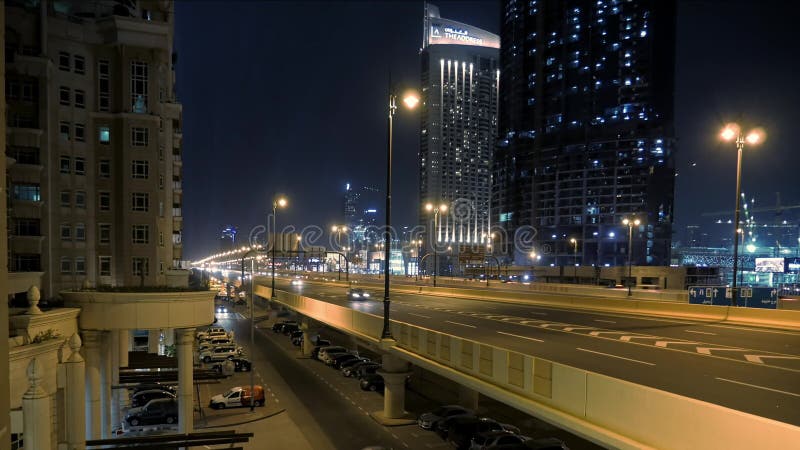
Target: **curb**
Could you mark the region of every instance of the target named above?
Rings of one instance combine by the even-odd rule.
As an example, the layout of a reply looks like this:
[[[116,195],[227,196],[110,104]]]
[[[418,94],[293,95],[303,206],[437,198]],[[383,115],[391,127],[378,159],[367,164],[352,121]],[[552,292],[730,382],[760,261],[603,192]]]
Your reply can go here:
[[[195,425],[195,429],[204,429],[223,428],[241,425],[255,422],[273,417],[286,411],[285,408],[277,411],[271,414],[256,418],[239,422],[235,422],[227,424],[221,425],[213,425],[199,426]]]

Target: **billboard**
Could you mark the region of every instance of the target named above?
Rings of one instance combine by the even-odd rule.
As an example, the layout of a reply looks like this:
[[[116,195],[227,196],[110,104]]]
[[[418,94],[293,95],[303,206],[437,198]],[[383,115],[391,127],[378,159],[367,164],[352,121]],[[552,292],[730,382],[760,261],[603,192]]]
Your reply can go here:
[[[784,258],[755,258],[755,272],[760,273],[784,273]]]
[[[426,11],[425,17],[423,46],[447,44],[452,45],[466,45],[496,48],[500,48],[500,36],[473,26],[465,24],[452,20],[441,18],[437,7],[426,3],[425,6]]]
[[[785,272],[794,273],[800,273],[800,258],[796,257],[791,257],[787,258],[784,258],[785,262]]]

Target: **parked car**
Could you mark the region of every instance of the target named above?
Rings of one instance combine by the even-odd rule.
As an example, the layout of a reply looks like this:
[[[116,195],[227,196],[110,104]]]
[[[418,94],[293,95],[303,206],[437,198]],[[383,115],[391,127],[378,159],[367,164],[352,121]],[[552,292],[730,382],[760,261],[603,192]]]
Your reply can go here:
[[[226,334],[226,330],[222,327],[218,327],[214,326],[209,328],[205,330],[198,331],[196,335],[196,337],[198,340],[203,338],[210,334]]]
[[[474,411],[459,405],[444,405],[437,408],[432,411],[421,414],[418,419],[417,422],[420,427],[427,430],[435,429],[439,421],[447,419],[454,416],[463,416],[467,415],[471,416],[475,415]]]
[[[476,434],[481,432],[494,431],[498,431],[503,429],[499,422],[486,417],[466,416],[454,416],[447,419],[439,421],[435,430],[438,435],[443,439],[448,440],[449,433],[452,429],[459,428],[463,428],[476,427],[471,431]],[[479,427],[477,427],[478,424],[483,424]]]
[[[242,298],[240,298],[235,301],[235,305],[241,306],[242,305],[246,305],[246,300]]]
[[[256,406],[263,406],[265,402],[264,388],[259,385],[255,385],[253,391],[255,395],[251,396],[250,386],[245,386],[235,387],[222,394],[218,394],[212,397],[210,401],[209,406],[214,409],[222,409],[230,407],[249,406],[252,400]]]
[[[357,358],[342,362],[339,366],[340,371],[342,371],[342,372],[346,369],[351,367],[357,364],[365,362],[370,362],[372,361],[368,358],[363,357],[359,357]]]
[[[381,367],[381,364],[373,362],[374,363],[364,364],[359,366],[355,371],[354,376],[360,379],[368,375],[376,373]]]
[[[291,331],[289,334],[290,339],[294,340],[294,339],[302,337],[304,333],[302,330],[294,330],[296,331]]]
[[[356,300],[364,300],[370,298],[370,293],[361,288],[349,288],[347,291],[347,295],[349,299]]]
[[[178,402],[173,398],[164,398],[152,400],[142,407],[131,408],[125,416],[125,421],[129,426],[134,426],[161,424],[178,424]]]
[[[376,366],[380,366],[380,364],[376,362],[370,361],[363,361],[365,362],[356,363],[351,366],[342,369],[342,375],[346,377],[358,377],[358,371],[361,367],[374,365]]]
[[[176,394],[176,387],[156,382],[151,382],[149,383],[140,383],[132,388],[134,394],[142,391],[151,390],[161,390]]]
[[[296,337],[292,337],[291,341],[294,346],[302,346],[304,339],[304,337],[302,333],[300,335]]]
[[[538,438],[530,440],[525,442],[521,448],[525,450],[529,449],[532,450],[569,450],[568,446],[564,442],[559,439],[552,437],[548,438]]]
[[[273,324],[272,328],[272,332],[279,333],[283,332],[283,329],[285,325],[292,324],[297,325],[297,322],[293,320],[284,320]]]
[[[153,389],[149,390],[145,390],[134,393],[131,397],[131,407],[140,407],[146,405],[150,401],[156,399],[175,399],[175,394],[169,391],[160,389]]]
[[[478,434],[473,436],[469,450],[483,450],[513,447],[521,445],[532,438],[525,436],[523,436],[504,430],[492,431]]]
[[[329,353],[336,353],[334,352],[342,353],[347,352],[347,348],[340,346],[326,346],[319,349],[316,360],[317,359],[324,362],[326,357]]]
[[[226,337],[224,338],[217,338],[209,340],[202,341],[198,346],[198,352],[201,353],[215,347],[223,346],[227,346],[234,345],[234,342],[230,338]]]
[[[300,325],[295,323],[296,324],[285,324],[281,330],[282,334],[289,336],[294,332],[299,331],[300,331]]]
[[[229,359],[234,365],[234,372],[249,372],[252,367],[252,363],[248,359],[240,357],[234,357]],[[223,373],[223,364],[226,362],[222,361],[224,362],[219,362],[211,366],[211,368],[219,373]]]
[[[217,361],[223,361],[227,359],[231,359],[237,356],[240,356],[242,351],[240,347],[232,346],[223,346],[212,348],[200,354],[199,359],[206,363]]]
[[[377,373],[373,373],[365,376],[360,379],[360,386],[362,390],[375,391],[383,391],[385,387],[383,377]]]
[[[453,421],[448,427],[446,439],[455,448],[465,450],[469,448],[472,438],[478,434],[494,431],[504,431],[503,425],[493,419],[485,417],[462,417],[460,418],[448,419]]]
[[[341,368],[341,364],[348,361],[360,359],[358,355],[350,353],[345,353],[334,357],[329,365],[338,370]]]
[[[227,339],[231,337],[230,333],[224,332],[222,333],[217,332],[211,333],[205,335],[197,341],[201,344],[208,342],[215,339]]]

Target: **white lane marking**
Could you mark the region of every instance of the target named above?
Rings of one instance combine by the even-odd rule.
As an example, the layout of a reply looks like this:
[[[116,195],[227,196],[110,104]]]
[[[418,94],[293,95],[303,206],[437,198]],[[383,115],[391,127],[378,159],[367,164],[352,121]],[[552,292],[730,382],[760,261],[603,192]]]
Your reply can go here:
[[[800,360],[800,357],[796,356],[769,355],[757,355],[747,354],[749,355],[744,355],[747,361],[757,363],[764,364],[763,358],[789,359],[796,360]]]
[[[661,347],[666,348],[670,344],[697,344],[697,342],[687,341],[669,341],[665,340],[663,341],[656,341],[654,345],[657,347]]]
[[[712,350],[719,351],[747,351],[746,349],[736,348],[724,348],[704,347],[697,347],[697,353],[701,354],[710,355]]]
[[[716,333],[704,332],[700,331],[688,330],[683,330],[688,333],[692,333],[706,335],[716,335]]]
[[[715,377],[715,379],[728,382],[751,387],[770,391],[797,397],[800,397],[800,394],[795,393],[766,387],[747,383],[739,381],[727,379],[725,378]]]
[[[473,328],[477,328],[476,326],[465,324],[457,322],[450,321],[446,321],[444,322],[458,325]]]
[[[511,336],[523,339],[532,340],[540,343],[544,342],[543,340],[530,337],[513,334],[499,331],[497,333],[509,336]]]
[[[619,356],[601,352],[580,348],[576,348],[577,350],[592,353],[610,357],[629,361],[652,366],[655,366],[656,364],[648,362],[633,359]]]
[[[430,316],[420,315],[422,314],[411,313],[407,313],[410,315],[424,318],[428,319],[432,318]]]
[[[615,324],[617,322],[615,321],[599,319],[594,319],[594,321],[599,322]]]

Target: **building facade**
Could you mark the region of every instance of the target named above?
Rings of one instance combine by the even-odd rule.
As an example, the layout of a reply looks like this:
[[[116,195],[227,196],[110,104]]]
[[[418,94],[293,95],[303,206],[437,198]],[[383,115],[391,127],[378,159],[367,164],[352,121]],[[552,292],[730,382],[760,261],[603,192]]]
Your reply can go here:
[[[458,248],[465,245],[479,245],[485,243],[490,229],[491,159],[497,135],[499,80],[498,65],[499,37],[482,29],[448,19],[441,18],[437,7],[426,3],[421,54],[421,135],[419,159],[420,183],[420,226],[432,231],[433,215],[424,208],[427,203],[449,205],[448,211],[441,214],[436,228],[426,239],[428,252],[434,244]]]
[[[537,264],[569,265],[575,263],[591,265],[619,265],[627,262],[629,236],[632,244],[632,262],[636,265],[669,265],[674,189],[674,142],[673,115],[675,44],[675,0],[504,0],[502,14],[500,87],[500,139],[492,161],[494,178],[492,220],[503,229],[502,251],[519,264],[530,264],[533,250]],[[624,218],[639,219],[641,224],[630,230],[622,223]]]
[[[44,298],[54,297],[60,290],[90,285],[165,285],[167,272],[182,260],[182,212],[181,105],[176,101],[173,43],[173,4],[156,1],[125,2],[9,1],[5,3],[6,13],[7,156],[14,160],[9,169],[9,259],[11,272],[43,272],[41,291]]]

